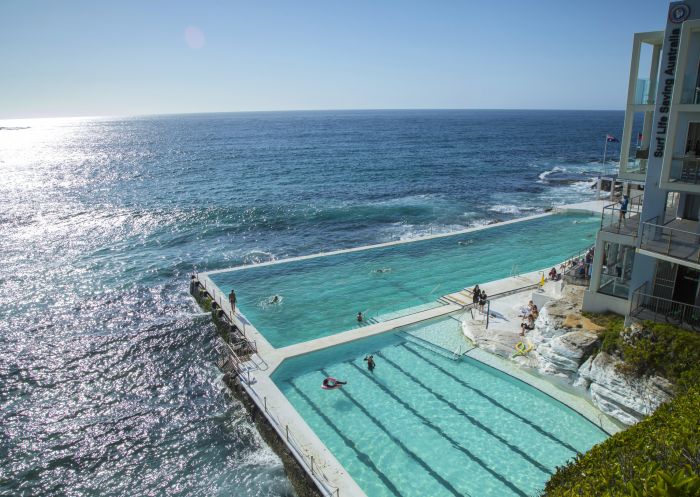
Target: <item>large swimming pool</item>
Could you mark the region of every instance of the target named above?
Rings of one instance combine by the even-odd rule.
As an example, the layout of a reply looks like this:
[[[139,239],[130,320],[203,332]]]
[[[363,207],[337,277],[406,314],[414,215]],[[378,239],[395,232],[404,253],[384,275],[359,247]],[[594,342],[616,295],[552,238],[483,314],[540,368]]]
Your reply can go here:
[[[606,434],[583,417],[554,399],[522,382],[470,358],[456,361],[415,336],[459,334],[460,323],[451,317],[416,325],[397,333],[391,332],[287,360],[273,373],[272,378],[300,414],[365,492],[370,497],[415,496],[527,497],[537,495],[557,466],[605,439]],[[348,381],[342,389],[327,391],[319,387],[327,375]],[[377,368],[370,374],[363,359],[367,353],[374,353]]]
[[[555,264],[577,251],[593,244],[600,221],[599,216],[567,214],[558,214],[467,233],[363,250],[212,274],[211,279],[226,294],[235,287],[240,309],[274,347],[281,347],[337,333],[357,326],[356,315],[361,310],[366,316],[380,321],[398,310],[416,306],[431,306],[441,296],[475,284],[491,281],[509,276],[515,265],[519,273],[531,271]],[[281,296],[281,303],[269,304],[273,295]]]

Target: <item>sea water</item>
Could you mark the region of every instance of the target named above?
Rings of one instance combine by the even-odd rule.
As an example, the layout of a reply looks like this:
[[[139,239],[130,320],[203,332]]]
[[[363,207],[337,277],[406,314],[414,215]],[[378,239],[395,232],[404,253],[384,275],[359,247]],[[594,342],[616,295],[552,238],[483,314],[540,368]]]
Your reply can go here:
[[[351,111],[223,114],[119,118],[0,121],[0,495],[208,495],[267,496],[293,494],[276,457],[262,442],[240,404],[227,394],[214,363],[216,331],[187,294],[188,272],[263,261],[449,231],[540,212],[551,205],[591,199],[594,194],[586,180],[604,170],[600,163],[604,134],[621,129],[623,112],[487,111]]]

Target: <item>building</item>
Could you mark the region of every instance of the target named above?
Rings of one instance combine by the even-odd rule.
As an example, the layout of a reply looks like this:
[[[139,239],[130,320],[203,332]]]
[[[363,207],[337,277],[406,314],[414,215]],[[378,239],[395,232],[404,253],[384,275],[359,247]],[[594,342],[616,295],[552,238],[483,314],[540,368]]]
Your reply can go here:
[[[631,198],[626,215],[622,217],[619,203],[607,206],[603,213],[601,228],[597,236],[589,289],[584,296],[584,310],[596,312],[611,311],[633,318],[667,321],[697,328],[700,324],[700,144],[700,0],[670,3],[665,31],[635,34],[633,47],[618,180],[623,181],[623,191]]]

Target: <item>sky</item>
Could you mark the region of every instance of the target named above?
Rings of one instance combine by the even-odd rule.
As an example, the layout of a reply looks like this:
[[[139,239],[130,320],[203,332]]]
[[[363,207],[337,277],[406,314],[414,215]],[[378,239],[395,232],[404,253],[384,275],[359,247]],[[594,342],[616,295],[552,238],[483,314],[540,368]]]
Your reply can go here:
[[[324,109],[461,108],[514,109],[624,109],[633,33],[664,29],[668,2],[661,0],[573,1],[525,0],[439,0],[330,0],[168,1],[160,0],[78,1],[0,0],[0,119],[71,116],[113,116],[174,113]]]

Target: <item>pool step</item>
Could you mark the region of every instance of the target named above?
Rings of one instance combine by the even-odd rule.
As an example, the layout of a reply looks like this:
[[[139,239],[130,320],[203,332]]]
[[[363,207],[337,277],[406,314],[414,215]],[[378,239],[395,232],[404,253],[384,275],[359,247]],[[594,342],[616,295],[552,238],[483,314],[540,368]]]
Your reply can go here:
[[[363,322],[358,322],[358,325],[362,327],[367,326],[381,322],[376,319],[377,318],[371,317],[367,319],[362,321]]]
[[[412,343],[422,348],[442,356],[451,360],[457,361],[461,359],[462,353],[458,354],[450,350],[422,338],[416,336],[404,331],[401,331],[396,334],[402,337],[407,341]]]

